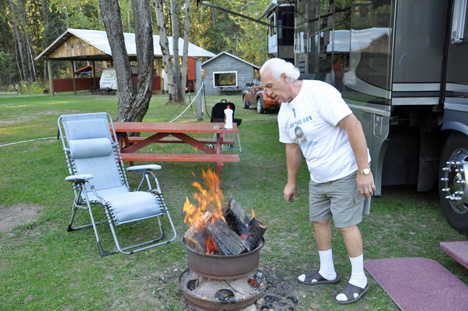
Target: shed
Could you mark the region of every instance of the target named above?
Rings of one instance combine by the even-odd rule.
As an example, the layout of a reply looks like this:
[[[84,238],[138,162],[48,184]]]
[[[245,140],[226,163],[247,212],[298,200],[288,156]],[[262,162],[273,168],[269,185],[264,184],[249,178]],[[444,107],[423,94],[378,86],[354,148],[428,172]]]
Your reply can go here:
[[[222,52],[212,58],[202,63],[202,68],[205,72],[204,87],[205,85],[205,93],[209,95],[236,94],[240,94],[247,88],[246,84],[251,82],[255,77],[255,70],[259,71],[259,67],[242,59],[227,52]]]
[[[54,81],[50,61],[71,61],[73,70],[75,72],[74,62],[79,60],[84,61],[92,61],[91,68],[95,68],[95,61],[112,61],[112,53],[106,31],[102,31],[81,29],[68,29],[38,56],[34,60],[47,60],[49,65],[48,69],[50,82]],[[78,80],[74,78],[67,79],[60,79],[67,83],[67,89],[71,86],[71,90],[82,90],[96,88],[96,78],[91,78],[87,80]],[[128,56],[130,60],[136,60],[136,49],[135,34],[131,33],[124,33],[124,38]],[[189,42],[188,56],[196,59],[212,57],[216,55]],[[162,54],[159,42],[159,36],[155,35],[153,37],[154,56],[157,64],[162,64]],[[169,48],[171,55],[173,50],[172,37],[168,37],[169,44]],[[156,75],[161,76],[161,66],[157,66],[158,68]],[[50,83],[52,96],[54,93],[54,83]],[[183,46],[184,40],[179,37],[179,46]],[[95,70],[93,70],[92,77],[95,77]]]

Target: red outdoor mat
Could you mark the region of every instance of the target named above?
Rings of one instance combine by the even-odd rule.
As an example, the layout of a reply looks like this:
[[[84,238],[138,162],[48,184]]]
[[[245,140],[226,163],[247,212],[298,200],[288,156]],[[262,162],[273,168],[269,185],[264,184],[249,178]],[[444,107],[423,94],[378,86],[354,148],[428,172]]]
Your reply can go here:
[[[401,258],[370,260],[366,260],[364,264],[366,269],[379,284],[403,311],[429,311],[433,310],[442,311],[468,311],[468,286],[462,282],[450,272],[437,262],[431,259],[417,257],[415,258]]]

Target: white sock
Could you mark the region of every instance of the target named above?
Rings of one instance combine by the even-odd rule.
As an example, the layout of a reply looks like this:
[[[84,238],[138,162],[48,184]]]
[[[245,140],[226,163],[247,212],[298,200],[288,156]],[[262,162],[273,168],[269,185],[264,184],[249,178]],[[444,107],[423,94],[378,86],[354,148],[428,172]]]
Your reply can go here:
[[[364,272],[363,255],[361,254],[362,255],[352,258],[350,256],[350,260],[352,268],[351,279],[350,277],[349,283],[356,286],[361,288],[365,288],[367,284],[367,277],[366,277]],[[346,301],[348,300],[345,294],[338,294],[336,297],[337,300],[342,301]],[[357,296],[357,294],[354,295]]]
[[[335,280],[337,276],[334,266],[333,258],[332,249],[328,249],[330,250],[322,251],[317,251],[319,252],[320,262],[320,267],[319,274],[323,277],[328,280]]]
[[[367,278],[364,272],[363,255],[361,254],[360,256],[352,258],[350,256],[350,260],[352,268],[352,272],[351,277],[349,281],[350,284],[363,288],[367,285]]]

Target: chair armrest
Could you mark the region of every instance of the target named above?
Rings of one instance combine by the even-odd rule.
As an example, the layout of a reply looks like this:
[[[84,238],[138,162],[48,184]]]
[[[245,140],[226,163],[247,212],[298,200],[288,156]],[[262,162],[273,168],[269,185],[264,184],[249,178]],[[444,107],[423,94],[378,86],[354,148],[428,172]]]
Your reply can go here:
[[[126,169],[128,171],[133,171],[137,173],[143,173],[143,174],[150,170],[160,170],[161,168],[161,166],[160,165],[152,164],[147,164],[149,165],[145,165],[131,166]]]
[[[138,186],[135,190],[136,191],[140,191],[143,184],[146,179],[147,185],[148,192],[149,191],[157,191],[157,193],[161,193],[159,182],[156,176],[153,172],[153,170],[160,170],[162,166],[155,164],[149,164],[147,165],[140,165],[128,167],[126,170],[131,171],[142,174],[142,178]],[[154,188],[150,180],[150,176],[152,176],[155,184]]]
[[[78,175],[72,175],[65,178],[66,181],[75,182],[85,182],[93,178],[93,175],[87,174],[80,174]]]

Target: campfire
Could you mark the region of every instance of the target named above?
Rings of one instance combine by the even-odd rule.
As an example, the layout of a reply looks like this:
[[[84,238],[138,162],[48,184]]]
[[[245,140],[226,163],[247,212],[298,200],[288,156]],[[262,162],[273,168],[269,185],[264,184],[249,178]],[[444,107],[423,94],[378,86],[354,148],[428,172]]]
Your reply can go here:
[[[224,197],[221,190],[216,188],[216,180],[217,176],[210,169],[202,174],[208,189],[204,189],[197,181],[192,184],[199,192],[194,194],[194,199],[198,202],[197,206],[191,203],[187,197],[183,210],[186,214],[184,222],[190,225],[184,236],[185,242],[193,249],[201,253],[217,255],[239,255],[254,250],[260,243],[267,228],[264,224],[255,218],[255,213],[253,209],[250,217],[235,199],[231,198],[223,208]]]
[[[189,269],[183,272],[179,278],[179,286],[192,309],[197,310],[237,310],[255,303],[266,289],[266,278],[259,269],[259,253],[264,244],[263,236],[267,227],[257,219],[253,210],[249,216],[235,199],[231,199],[224,203],[225,199],[220,189],[216,174],[209,170],[203,173],[206,189],[196,182],[192,184],[199,191],[193,195],[196,202],[192,204],[187,197],[183,210],[185,214],[185,222],[190,226],[184,236],[184,245],[187,249]]]

